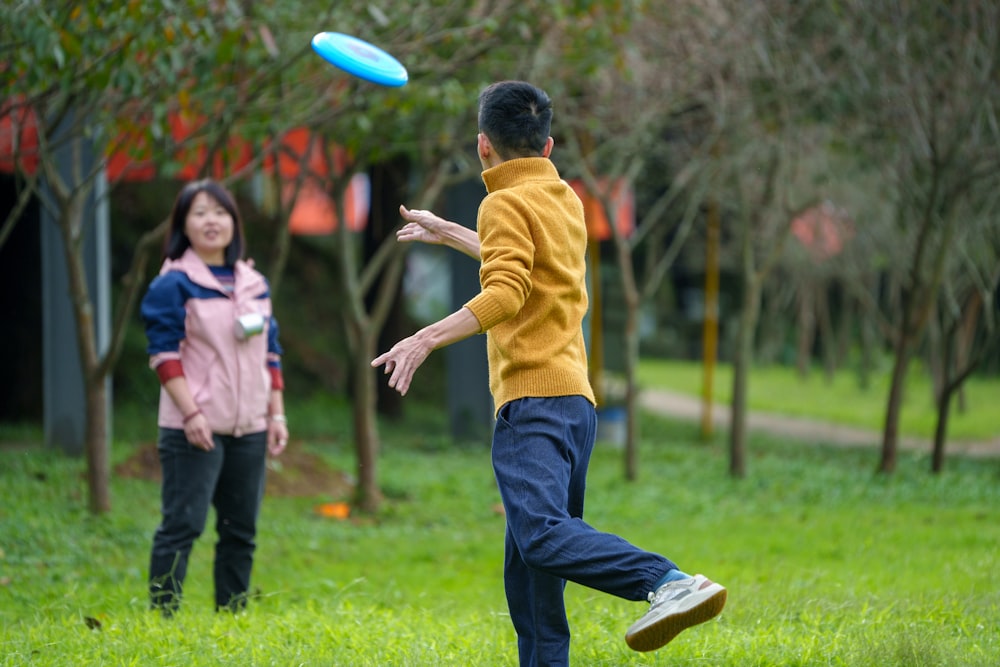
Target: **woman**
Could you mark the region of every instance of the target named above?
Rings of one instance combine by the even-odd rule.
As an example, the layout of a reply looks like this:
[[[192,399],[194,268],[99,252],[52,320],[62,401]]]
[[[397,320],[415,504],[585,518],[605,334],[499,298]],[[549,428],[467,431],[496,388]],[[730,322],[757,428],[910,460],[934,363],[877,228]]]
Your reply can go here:
[[[150,365],[160,377],[158,452],[162,468],[161,520],[153,539],[150,569],[151,605],[169,615],[178,608],[192,545],[204,530],[210,504],[215,507],[218,538],[214,554],[215,608],[235,610],[245,607],[255,546],[256,523],[264,489],[266,456],[280,454],[287,446],[288,432],[284,410],[277,321],[273,318],[268,282],[243,258],[243,229],[233,197],[223,186],[209,179],[187,183],[175,200],[160,275],[151,282],[140,311],[146,328]]]

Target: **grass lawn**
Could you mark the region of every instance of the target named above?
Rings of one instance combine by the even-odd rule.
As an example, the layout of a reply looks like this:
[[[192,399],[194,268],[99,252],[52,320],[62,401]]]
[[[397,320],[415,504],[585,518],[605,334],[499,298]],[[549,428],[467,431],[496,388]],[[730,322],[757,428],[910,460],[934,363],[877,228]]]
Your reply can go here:
[[[342,521],[320,518],[312,509],[328,495],[267,497],[262,512],[253,586],[260,593],[247,612],[236,616],[211,612],[211,531],[197,542],[189,571],[184,608],[169,621],[147,611],[145,584],[149,542],[158,517],[158,484],[148,480],[114,477],[112,513],[98,517],[87,514],[82,460],[68,459],[35,446],[0,446],[0,665],[483,666],[516,666],[515,638],[506,613],[501,580],[503,527],[486,447],[448,447],[443,416],[411,404],[407,423],[384,428],[380,478],[388,499],[380,516]],[[874,453],[753,438],[749,478],[739,481],[726,477],[725,441],[701,442],[695,426],[644,416],[640,481],[623,482],[621,452],[599,442],[590,473],[588,521],[720,581],[730,589],[729,605],[718,619],[685,632],[659,652],[638,655],[625,646],[623,632],[645,609],[645,604],[624,601],[571,584],[567,588],[574,665],[759,665],[916,666],[997,665],[1000,657],[1000,461],[952,459],[944,475],[931,477],[923,457],[903,452],[893,477],[873,477]],[[347,410],[339,405],[291,405],[293,447],[315,452],[335,468],[353,470]],[[137,445],[116,441],[115,462],[128,458]],[[0,441],[27,435],[0,432]]]
[[[833,423],[881,431],[884,426],[888,397],[891,367],[886,366],[873,373],[866,389],[860,388],[856,373],[848,369],[840,371],[828,382],[819,368],[815,369],[803,380],[792,366],[755,366],[749,383],[748,406],[751,410],[817,419]],[[973,441],[1000,438],[1000,421],[996,417],[996,406],[1000,404],[1000,381],[973,376],[965,385],[966,408],[964,412],[953,405],[949,420],[949,439]],[[937,417],[929,377],[914,362],[909,373],[900,424],[901,434],[930,439],[933,435]],[[703,387],[703,368],[700,362],[644,359],[638,368],[638,379],[641,386],[666,389],[700,397]],[[713,383],[714,401],[726,404],[731,403],[732,367],[727,364],[718,364]]]

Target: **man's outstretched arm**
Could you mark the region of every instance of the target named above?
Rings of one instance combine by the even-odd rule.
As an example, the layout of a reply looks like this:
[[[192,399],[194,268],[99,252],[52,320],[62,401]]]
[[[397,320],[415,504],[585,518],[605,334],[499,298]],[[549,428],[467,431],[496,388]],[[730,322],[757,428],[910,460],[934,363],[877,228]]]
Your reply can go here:
[[[480,245],[477,233],[473,230],[454,222],[443,219],[430,211],[422,210],[410,210],[401,204],[399,213],[407,222],[396,234],[398,242],[421,242],[432,244],[446,245],[475,259],[480,260]]]
[[[388,385],[403,395],[407,394],[412,378],[417,369],[429,355],[431,351],[466,338],[480,332],[480,322],[469,309],[463,307],[454,313],[418,331],[410,337],[402,339],[389,350],[372,361],[371,366],[376,367],[385,365],[384,373],[390,375]]]

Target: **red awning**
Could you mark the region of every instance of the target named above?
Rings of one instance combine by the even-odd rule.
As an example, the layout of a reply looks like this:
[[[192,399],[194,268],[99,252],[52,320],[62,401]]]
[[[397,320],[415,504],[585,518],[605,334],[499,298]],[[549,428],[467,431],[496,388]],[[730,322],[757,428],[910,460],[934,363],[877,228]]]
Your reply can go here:
[[[113,181],[120,180],[141,181],[150,180],[156,175],[155,166],[150,159],[150,150],[145,144],[145,135],[141,128],[137,127],[133,130],[125,129],[108,148],[107,177]],[[181,148],[175,157],[182,166],[175,176],[182,180],[192,180],[202,174],[205,163],[208,158],[209,143],[197,140],[197,133],[209,121],[205,116],[193,117],[180,113],[171,113],[168,118],[172,138]],[[214,153],[208,174],[217,181],[244,168],[251,162],[254,149],[252,143],[237,136],[229,138],[224,148]]]
[[[15,160],[19,160],[22,166],[22,170],[30,174],[34,174],[38,164],[38,143],[37,120],[34,112],[31,108],[20,103],[20,99],[16,98],[6,102],[0,110],[0,172],[15,172]]]
[[[589,191],[585,183],[580,179],[575,179],[568,182],[583,202],[589,240],[604,241],[612,238],[611,229],[607,214],[599,196]],[[634,193],[630,185],[623,179],[616,179],[610,186],[610,199],[615,208],[615,216],[618,230],[623,237],[629,237],[635,229],[635,210]],[[609,179],[601,178],[598,185],[603,189],[609,188]]]
[[[349,160],[346,150],[339,146],[329,147],[322,145],[322,138],[312,133],[306,128],[295,128],[283,135],[277,159],[277,168],[284,181],[281,194],[283,206],[294,203],[289,218],[289,228],[292,234],[315,235],[331,234],[337,227],[336,204],[323,185],[332,174],[341,174],[346,170]],[[366,174],[356,174],[351,180],[345,192],[344,212],[349,230],[356,231],[363,229],[367,221],[370,199],[370,186]],[[264,162],[264,172],[272,173],[276,163],[269,153]],[[296,194],[296,184],[301,178],[301,184]]]

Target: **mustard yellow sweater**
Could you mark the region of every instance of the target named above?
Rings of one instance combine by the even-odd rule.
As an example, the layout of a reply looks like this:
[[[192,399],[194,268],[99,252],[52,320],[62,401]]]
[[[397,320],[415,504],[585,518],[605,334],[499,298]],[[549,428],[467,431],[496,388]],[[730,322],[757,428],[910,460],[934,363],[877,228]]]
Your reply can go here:
[[[482,173],[488,193],[479,208],[477,226],[481,252],[480,293],[465,304],[478,320],[481,332],[486,332],[491,393],[497,412],[506,403],[519,398],[581,395],[596,402],[589,382],[582,322],[588,307],[585,260],[587,235],[582,204],[570,186],[562,180],[550,159],[540,157],[511,159]]]

